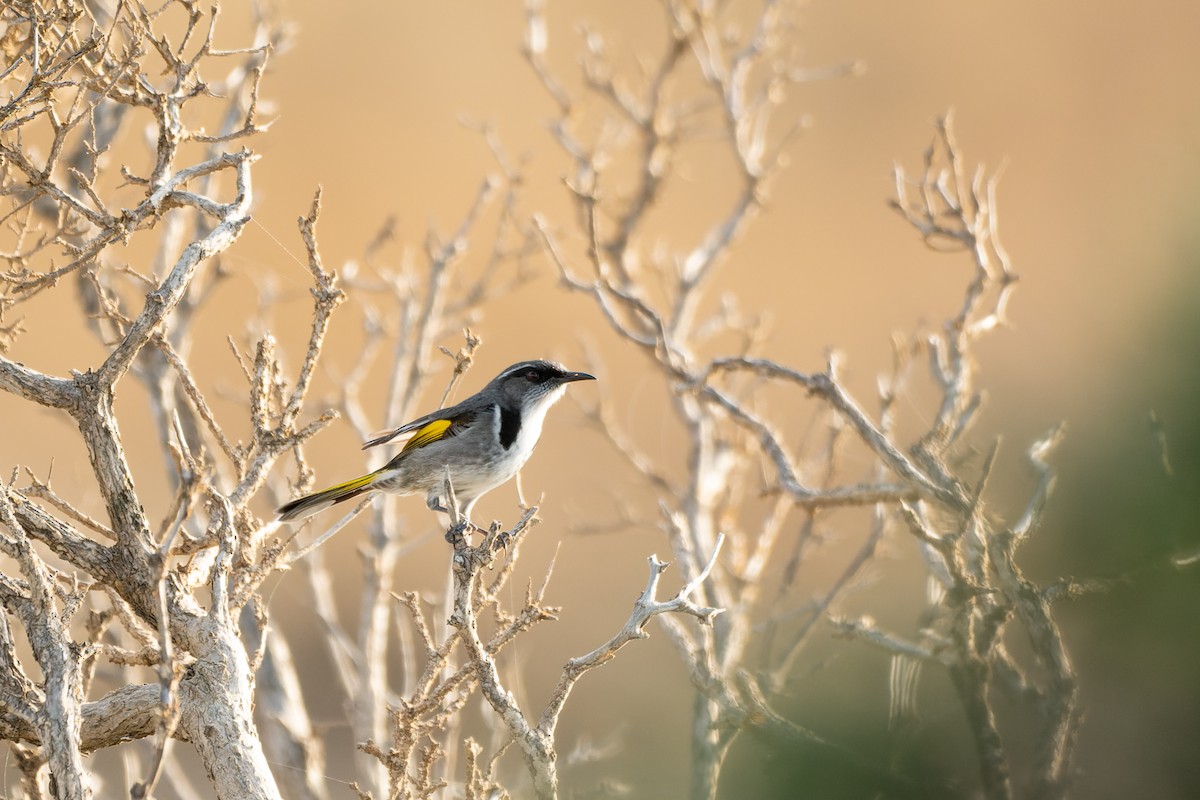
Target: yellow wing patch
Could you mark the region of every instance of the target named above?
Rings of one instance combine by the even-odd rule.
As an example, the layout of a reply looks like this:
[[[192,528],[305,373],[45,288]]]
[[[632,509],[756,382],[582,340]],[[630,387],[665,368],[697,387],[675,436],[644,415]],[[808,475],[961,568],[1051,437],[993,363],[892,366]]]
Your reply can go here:
[[[432,421],[418,429],[406,443],[401,452],[404,453],[414,449],[419,448],[444,438],[452,424],[451,420],[442,419]]]

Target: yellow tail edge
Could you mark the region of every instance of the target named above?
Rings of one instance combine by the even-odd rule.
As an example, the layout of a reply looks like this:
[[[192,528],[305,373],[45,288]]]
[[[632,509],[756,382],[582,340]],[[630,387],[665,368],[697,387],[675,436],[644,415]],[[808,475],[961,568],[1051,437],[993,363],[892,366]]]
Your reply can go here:
[[[281,521],[288,521],[310,516],[335,504],[353,498],[368,490],[380,472],[377,471],[333,486],[315,493],[298,498],[278,508],[277,512]]]

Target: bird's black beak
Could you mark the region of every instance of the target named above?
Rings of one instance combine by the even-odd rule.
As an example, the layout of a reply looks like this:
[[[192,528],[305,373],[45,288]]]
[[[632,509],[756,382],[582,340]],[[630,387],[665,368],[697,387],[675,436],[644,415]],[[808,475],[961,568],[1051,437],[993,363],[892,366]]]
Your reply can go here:
[[[595,376],[582,372],[566,372],[561,375],[560,380],[562,383],[588,380],[596,380]]]

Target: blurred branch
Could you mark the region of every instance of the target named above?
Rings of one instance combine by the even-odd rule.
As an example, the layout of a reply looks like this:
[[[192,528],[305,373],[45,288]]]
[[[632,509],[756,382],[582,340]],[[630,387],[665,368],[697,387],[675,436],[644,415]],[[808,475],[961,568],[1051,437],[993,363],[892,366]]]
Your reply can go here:
[[[1051,445],[1035,447],[1039,485],[1012,533],[987,511],[984,496],[997,451],[990,449],[978,474],[957,452],[982,406],[971,349],[980,337],[1001,327],[1016,278],[998,234],[995,178],[980,167],[969,174],[948,118],[938,122],[935,139],[915,182],[897,165],[895,207],[932,247],[945,244],[970,252],[975,268],[960,305],[938,332],[896,347],[896,374],[880,382],[881,416],[874,420],[842,382],[835,356],[821,372],[804,372],[749,351],[757,340],[739,331],[728,313],[697,323],[697,309],[714,304],[709,280],[734,247],[765,198],[768,178],[780,169],[793,130],[775,122],[789,82],[815,73],[791,63],[779,47],[794,10],[787,2],[767,2],[753,14],[749,28],[730,28],[731,5],[666,4],[668,40],[656,55],[644,57],[645,81],[622,75],[599,32],[586,32],[581,95],[577,96],[550,66],[548,26],[542,2],[527,3],[526,59],[560,112],[551,130],[573,169],[566,183],[582,248],[573,254],[547,215],[534,218],[545,249],[565,288],[585,296],[622,343],[650,357],[666,388],[690,447],[682,480],[631,447],[626,434],[599,413],[593,415],[629,463],[655,487],[672,548],[685,576],[700,575],[719,529],[731,535],[731,557],[708,573],[703,602],[730,612],[694,637],[669,619],[663,623],[698,692],[693,739],[693,798],[713,797],[725,753],[748,719],[782,719],[755,687],[737,678],[752,631],[765,631],[763,672],[776,689],[793,674],[801,643],[817,619],[831,618],[842,631],[909,657],[932,658],[948,666],[975,734],[985,795],[1011,796],[1008,756],[989,691],[1005,627],[1015,614],[1040,644],[1036,656],[1060,701],[1046,706],[1055,732],[1038,745],[1058,753],[1036,782],[1045,796],[1063,796],[1074,709],[1073,675],[1042,591],[1021,579],[1009,545],[1035,528],[1053,479],[1041,456]],[[949,619],[949,645],[936,651],[865,623],[850,625],[835,608],[882,548],[895,513],[926,546],[931,569],[942,569],[948,585],[936,604]],[[874,505],[871,532],[800,622],[787,622],[795,646],[774,648],[786,621],[755,605],[764,563],[770,563],[786,513],[781,506],[762,518],[744,488],[755,484],[806,514],[775,604],[790,589],[818,515],[855,505]],[[743,179],[727,196],[728,212],[708,222],[693,242],[679,242],[674,230],[654,228],[649,208],[666,197],[678,163],[689,162],[689,183],[702,185],[708,160],[690,156],[698,122],[715,109],[724,130],[720,143]],[[813,454],[789,441],[795,402],[782,415],[759,398],[766,387],[798,388],[819,414],[835,414],[840,447],[868,457],[874,468],[870,481],[835,479],[833,446]],[[926,352],[938,398],[929,425],[912,441],[901,440],[891,417],[901,371],[918,351]],[[687,68],[700,72],[715,103],[706,105],[675,76]],[[611,110],[606,127],[585,126],[578,111],[591,105]],[[639,268],[649,258],[669,280],[657,288]],[[716,342],[741,340],[746,350],[732,354],[713,352]],[[950,521],[951,534],[934,533],[932,520]],[[1010,658],[1004,668],[1026,680]]]

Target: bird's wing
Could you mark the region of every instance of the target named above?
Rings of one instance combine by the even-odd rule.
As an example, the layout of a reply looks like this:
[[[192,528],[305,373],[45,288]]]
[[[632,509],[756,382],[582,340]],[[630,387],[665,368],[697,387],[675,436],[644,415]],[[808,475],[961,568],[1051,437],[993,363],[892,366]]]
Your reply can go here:
[[[443,422],[467,424],[473,414],[460,403],[454,406],[444,408],[421,417],[391,430],[383,432],[363,444],[362,450],[388,443],[407,434],[413,433],[414,440],[428,426],[434,423]],[[439,437],[424,440],[421,444],[427,444]]]
[[[450,438],[458,435],[474,424],[479,417],[478,411],[455,406],[418,419],[365,444],[364,448],[384,443],[410,432],[411,436],[400,451],[389,464],[406,455],[411,451],[444,439]]]

